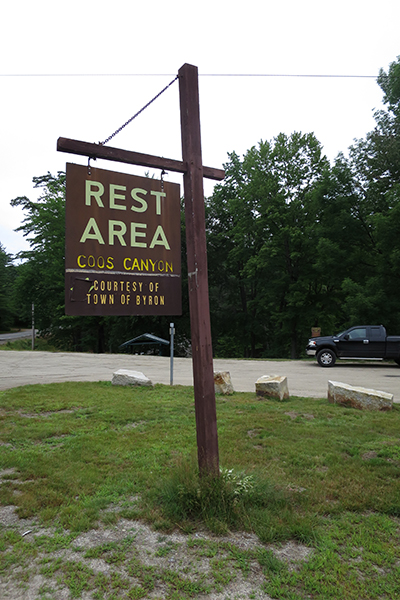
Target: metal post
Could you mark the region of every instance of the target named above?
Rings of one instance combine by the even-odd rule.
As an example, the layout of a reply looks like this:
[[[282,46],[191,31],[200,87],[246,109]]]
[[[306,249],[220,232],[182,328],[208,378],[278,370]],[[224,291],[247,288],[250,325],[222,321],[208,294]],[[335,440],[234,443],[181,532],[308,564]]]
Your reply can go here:
[[[183,160],[187,162],[187,169],[184,175],[184,188],[189,296],[194,387],[198,458],[200,472],[219,474],[219,459],[214,381],[209,302],[203,180],[203,169],[201,147],[198,81],[198,68],[185,63],[179,71],[179,79],[182,149]]]
[[[34,350],[35,344],[35,331],[34,312],[34,303],[32,303],[32,344],[31,349]]]
[[[172,387],[173,383],[173,368],[174,348],[174,334],[175,332],[174,323],[170,323],[170,375],[170,384]]]

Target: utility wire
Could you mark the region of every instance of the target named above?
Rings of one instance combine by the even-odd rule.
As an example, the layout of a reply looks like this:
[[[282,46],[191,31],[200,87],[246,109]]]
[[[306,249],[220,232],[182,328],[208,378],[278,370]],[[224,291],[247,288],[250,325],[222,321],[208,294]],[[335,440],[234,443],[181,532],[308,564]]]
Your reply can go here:
[[[272,77],[284,77],[293,78],[297,77],[302,78],[374,78],[374,79],[378,76],[374,75],[358,75],[330,74],[267,74],[259,74],[255,73],[253,74],[199,74],[199,76],[214,77]]]
[[[376,79],[377,75],[340,74],[297,74],[273,73],[199,73],[199,77],[236,77],[279,78],[353,78]],[[155,74],[147,73],[143,74],[137,73],[31,73],[13,73],[9,74],[5,73],[0,73],[0,77],[8,77],[12,78],[25,77],[45,77],[78,77],[76,78],[85,77],[174,77],[176,74]]]

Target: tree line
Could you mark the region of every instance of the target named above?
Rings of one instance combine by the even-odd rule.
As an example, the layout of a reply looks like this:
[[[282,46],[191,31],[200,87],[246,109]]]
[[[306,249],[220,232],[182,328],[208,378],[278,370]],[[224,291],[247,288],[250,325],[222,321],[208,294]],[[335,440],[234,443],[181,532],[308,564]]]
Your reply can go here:
[[[354,324],[384,324],[390,333],[400,334],[400,63],[399,56],[386,72],[381,69],[377,81],[383,93],[384,109],[376,112],[374,129],[330,163],[324,155],[322,146],[313,133],[280,134],[272,140],[259,142],[242,157],[233,152],[228,155],[225,180],[216,186],[211,197],[206,200],[206,217],[211,318],[214,354],[223,357],[301,357],[312,327],[320,328],[323,334],[332,334]],[[30,322],[31,302],[35,302],[37,327],[62,347],[82,351],[116,351],[121,343],[146,331],[167,338],[170,317],[69,317],[64,315],[64,245],[65,173],[34,178],[34,186],[42,190],[42,196],[34,202],[23,196],[10,202],[24,209],[25,219],[19,228],[30,241],[30,250],[19,253],[23,263],[16,265],[0,244],[0,330],[15,324]],[[175,319],[179,352],[186,352],[190,338],[188,309],[184,219],[182,215],[183,316]]]

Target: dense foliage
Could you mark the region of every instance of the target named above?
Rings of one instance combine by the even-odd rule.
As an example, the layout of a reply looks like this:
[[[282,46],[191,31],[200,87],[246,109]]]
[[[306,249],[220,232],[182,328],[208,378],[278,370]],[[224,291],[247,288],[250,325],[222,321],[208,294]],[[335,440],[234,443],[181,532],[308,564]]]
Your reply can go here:
[[[214,351],[217,356],[258,357],[300,357],[312,327],[320,327],[324,335],[358,323],[383,323],[391,333],[400,333],[400,299],[397,291],[400,283],[400,56],[385,73],[382,69],[377,80],[383,92],[384,109],[375,113],[376,127],[350,148],[347,157],[340,153],[332,165],[323,154],[321,145],[312,133],[280,134],[272,141],[261,141],[241,158],[234,152],[230,153],[224,182],[216,186],[213,194],[206,202],[210,299]],[[19,255],[25,262],[14,268],[4,249],[0,248],[0,303],[1,327],[9,326],[13,310],[21,318],[29,319],[31,303],[35,302],[38,328],[51,335],[64,347],[77,350],[116,351],[120,343],[147,331],[167,338],[170,318],[130,317],[65,317],[64,311],[64,219],[65,173],[34,178],[34,185],[44,191],[36,203],[25,197],[13,199],[12,204],[22,206],[26,216],[20,228],[30,241],[31,249]],[[179,342],[184,346],[190,338],[186,284],[183,276],[184,316],[175,320]],[[185,266],[185,250],[183,242],[182,261]]]
[[[13,323],[14,312],[13,305],[13,284],[15,273],[15,269],[12,263],[12,257],[6,251],[4,247],[0,243],[0,331],[7,331]]]
[[[320,145],[313,134],[305,135],[294,133],[290,138],[281,133],[273,142],[262,142],[248,151],[242,161],[233,152],[226,167],[226,178],[223,184],[217,187],[208,204],[210,260],[211,279],[215,297],[220,299],[218,306],[214,300],[216,327],[221,326],[221,337],[218,341],[223,352],[229,354],[233,344],[238,353],[250,356],[269,353],[280,355],[286,352],[286,342],[290,344],[293,356],[297,355],[298,332],[302,322],[308,322],[310,328],[319,318],[314,304],[315,293],[319,284],[315,281],[314,252],[317,241],[316,232],[317,206],[315,200],[315,189],[330,165],[322,154]]]
[[[382,69],[377,80],[383,91],[386,110],[375,113],[376,128],[351,148],[347,159],[341,153],[331,167],[323,156],[321,146],[314,136],[295,133],[288,137],[282,134],[271,142],[261,142],[246,153],[242,160],[234,153],[229,155],[225,181],[217,187],[208,202],[209,258],[214,344],[215,352],[221,356],[298,357],[313,327],[319,327],[325,335],[358,323],[383,323],[391,333],[400,333],[400,301],[398,291],[400,278],[400,57],[390,67],[387,74]]]

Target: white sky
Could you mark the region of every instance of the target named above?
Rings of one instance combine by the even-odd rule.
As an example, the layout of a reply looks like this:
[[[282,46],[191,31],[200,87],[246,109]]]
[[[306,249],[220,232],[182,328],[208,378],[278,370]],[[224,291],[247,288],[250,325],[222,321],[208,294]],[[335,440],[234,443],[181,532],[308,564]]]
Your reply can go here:
[[[22,235],[12,231],[21,224],[22,212],[10,206],[10,199],[24,195],[34,199],[38,196],[32,185],[32,177],[64,170],[66,162],[87,163],[85,158],[56,152],[57,137],[65,137],[92,142],[102,141],[143,106],[169,82],[184,63],[196,64],[200,74],[233,73],[376,75],[400,54],[400,2],[396,0],[337,0],[331,3],[320,0],[246,0],[203,0],[197,3],[186,0],[121,0],[89,2],[85,0],[14,0],[1,5],[0,74],[166,74],[162,77],[0,77],[1,95],[0,130],[0,241],[12,255],[28,246]],[[272,139],[280,132],[314,132],[330,161],[374,127],[373,111],[381,106],[382,92],[374,79],[337,79],[201,77],[199,81],[203,163],[208,166],[221,168],[231,150],[243,154],[259,141]],[[169,90],[108,145],[181,160],[178,85],[177,81]],[[96,167],[142,175],[143,169],[97,160]],[[167,180],[183,183],[181,175],[170,173]],[[205,180],[205,193],[209,195],[214,184]]]

